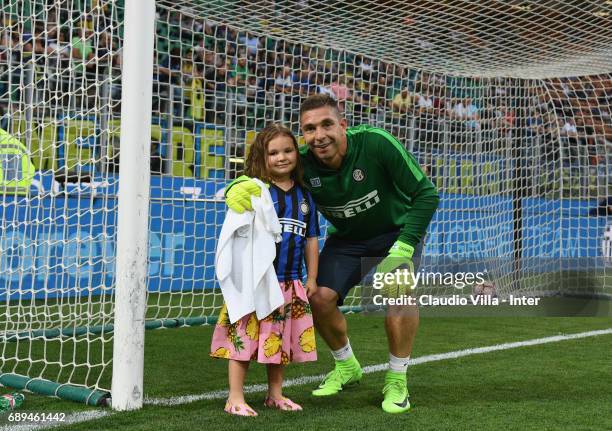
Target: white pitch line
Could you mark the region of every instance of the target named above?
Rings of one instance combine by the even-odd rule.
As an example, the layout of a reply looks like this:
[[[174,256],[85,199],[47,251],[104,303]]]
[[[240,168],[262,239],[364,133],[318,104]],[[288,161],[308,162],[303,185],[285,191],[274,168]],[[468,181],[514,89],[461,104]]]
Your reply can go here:
[[[427,355],[409,360],[409,366],[438,361],[486,353],[490,352],[563,341],[590,337],[602,335],[612,334],[612,328],[607,329],[591,331],[580,333],[553,336],[535,339],[462,350],[439,354]],[[145,404],[150,405],[172,406],[189,403],[201,400],[224,399],[228,396],[228,390],[219,390],[201,394],[189,395],[166,398],[145,399]],[[321,381],[326,375],[307,376],[287,380],[283,383],[283,387],[287,387],[298,386]],[[373,365],[362,367],[365,374],[386,370],[388,365],[386,362],[382,364]],[[263,392],[267,390],[267,385],[263,384],[245,386],[244,393],[250,393]]]
[[[553,336],[517,342],[507,343],[430,355],[414,358],[409,361],[409,366],[474,355],[523,347],[591,337],[595,336],[612,334],[612,328],[607,329],[591,331],[580,333]],[[21,431],[40,430],[98,419],[113,414],[109,411],[100,410],[94,411],[79,412],[66,415],[65,422],[48,422],[36,424],[12,424],[1,427],[0,431]],[[145,405],[173,406],[195,402],[200,400],[225,399],[228,394],[228,390],[219,390],[200,394],[190,395],[167,398],[145,398]],[[324,376],[325,375],[307,376],[286,380],[282,386],[286,387],[298,386],[321,381]],[[267,385],[263,384],[245,386],[244,393],[263,392],[267,390]],[[363,368],[365,374],[377,372],[387,369],[387,363],[368,366]]]

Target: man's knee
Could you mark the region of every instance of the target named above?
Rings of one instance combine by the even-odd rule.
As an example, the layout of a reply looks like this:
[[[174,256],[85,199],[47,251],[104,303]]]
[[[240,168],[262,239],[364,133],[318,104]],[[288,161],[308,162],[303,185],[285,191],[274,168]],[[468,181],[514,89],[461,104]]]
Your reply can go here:
[[[389,305],[386,311],[386,315],[387,319],[400,319],[413,321],[411,320],[415,319],[418,321],[419,317],[419,307],[416,305]]]
[[[337,292],[329,288],[323,286],[319,286],[317,290],[309,299],[310,304],[312,309],[315,314],[325,314],[333,311],[336,307],[338,296]]]

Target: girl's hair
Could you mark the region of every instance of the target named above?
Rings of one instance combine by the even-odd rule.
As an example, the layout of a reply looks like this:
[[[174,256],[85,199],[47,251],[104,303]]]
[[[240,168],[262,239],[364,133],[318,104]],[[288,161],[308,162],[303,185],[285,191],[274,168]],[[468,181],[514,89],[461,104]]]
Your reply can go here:
[[[278,123],[270,123],[257,134],[246,160],[245,170],[244,174],[250,177],[254,177],[268,183],[272,183],[272,178],[268,171],[267,162],[267,154],[269,142],[279,136],[286,136],[291,138],[296,154],[297,159],[295,168],[291,174],[292,179],[301,186],[303,186],[303,169],[300,158],[297,140],[290,129]]]

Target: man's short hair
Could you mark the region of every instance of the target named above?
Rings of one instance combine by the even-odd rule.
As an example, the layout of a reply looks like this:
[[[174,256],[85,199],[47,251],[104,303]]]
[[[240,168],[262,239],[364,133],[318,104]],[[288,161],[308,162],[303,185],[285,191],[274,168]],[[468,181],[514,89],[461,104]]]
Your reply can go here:
[[[341,116],[340,113],[337,102],[334,98],[327,94],[315,94],[305,99],[302,103],[300,107],[300,117],[305,112],[320,108],[327,106],[334,109],[339,118]]]

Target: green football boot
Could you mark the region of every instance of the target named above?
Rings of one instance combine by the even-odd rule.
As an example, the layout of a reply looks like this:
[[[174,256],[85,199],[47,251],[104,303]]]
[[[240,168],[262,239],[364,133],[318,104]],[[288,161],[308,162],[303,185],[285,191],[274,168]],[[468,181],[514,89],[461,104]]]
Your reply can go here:
[[[407,387],[406,375],[401,372],[397,372],[389,370],[385,376],[385,385],[382,392],[383,392],[384,399],[382,403],[382,409],[388,413],[402,413],[407,411],[411,408],[409,401],[409,393]]]
[[[345,387],[350,385],[359,383],[363,375],[363,371],[357,359],[354,356],[348,359],[340,361],[335,361],[335,369],[328,373],[318,388],[312,391],[312,396],[329,396],[337,394]]]

